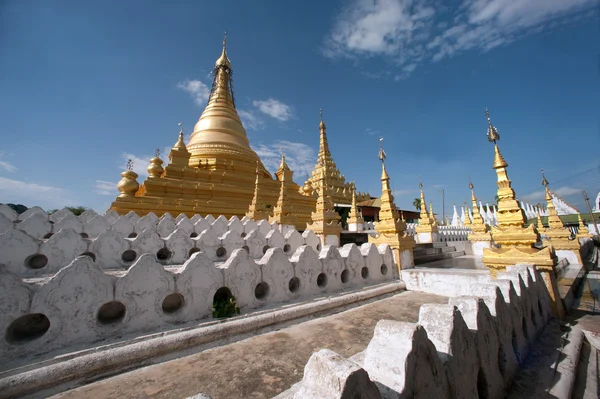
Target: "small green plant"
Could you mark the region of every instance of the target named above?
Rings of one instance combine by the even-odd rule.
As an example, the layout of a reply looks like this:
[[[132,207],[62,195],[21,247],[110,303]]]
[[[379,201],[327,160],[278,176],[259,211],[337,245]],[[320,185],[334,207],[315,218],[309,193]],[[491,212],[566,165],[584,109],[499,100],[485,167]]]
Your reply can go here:
[[[231,317],[237,314],[240,314],[240,310],[237,306],[235,297],[229,296],[228,298],[220,299],[215,299],[213,302],[213,311],[212,313],[214,318],[226,318]]]

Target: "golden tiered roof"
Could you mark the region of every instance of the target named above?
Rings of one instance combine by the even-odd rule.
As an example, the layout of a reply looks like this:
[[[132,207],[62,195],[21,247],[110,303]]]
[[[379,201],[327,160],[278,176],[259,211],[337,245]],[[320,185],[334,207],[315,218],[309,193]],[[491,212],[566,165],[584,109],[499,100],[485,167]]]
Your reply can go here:
[[[351,204],[352,198],[352,187],[351,183],[347,183],[343,174],[342,175],[333,159],[329,148],[326,131],[326,126],[322,117],[322,110],[320,110],[320,121],[319,125],[320,139],[318,158],[315,168],[313,169],[311,177],[305,182],[304,188],[307,192],[312,194],[317,192],[321,185],[325,185],[334,203],[339,204]],[[370,199],[370,194],[358,192],[356,196],[359,202]]]

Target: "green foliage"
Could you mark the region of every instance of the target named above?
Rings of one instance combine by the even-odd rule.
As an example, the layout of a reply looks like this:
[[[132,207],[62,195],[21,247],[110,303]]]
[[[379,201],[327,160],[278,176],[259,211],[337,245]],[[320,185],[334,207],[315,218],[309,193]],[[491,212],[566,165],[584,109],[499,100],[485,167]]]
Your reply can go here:
[[[27,210],[29,208],[21,204],[17,204],[7,203],[9,204],[5,204],[10,207],[16,212],[19,214],[21,214]]]
[[[76,216],[78,216],[88,209],[87,207],[82,206],[79,206],[75,207],[65,207],[68,209]]]
[[[416,210],[420,211],[421,209],[421,199],[419,198],[414,198],[412,205],[416,208]]]
[[[219,299],[215,299],[213,303],[213,311],[212,313],[214,318],[226,318],[231,317],[237,314],[240,314],[240,310],[237,306],[235,296],[230,296],[227,298]]]

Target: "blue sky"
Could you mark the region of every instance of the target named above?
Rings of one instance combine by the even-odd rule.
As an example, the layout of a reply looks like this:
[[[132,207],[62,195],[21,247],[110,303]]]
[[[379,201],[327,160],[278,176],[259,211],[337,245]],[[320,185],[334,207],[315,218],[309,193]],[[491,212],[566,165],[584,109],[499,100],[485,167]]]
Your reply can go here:
[[[116,186],[128,158],[134,159],[135,169],[143,174],[156,147],[163,152],[176,142],[179,121],[189,134],[204,108],[212,68],[219,53],[224,29],[228,31],[228,52],[234,68],[236,103],[252,145],[273,171],[283,146],[300,185],[314,165],[318,148],[319,107],[323,113],[334,158],[346,179],[356,181],[358,189],[379,196],[378,135],[384,137],[388,169],[399,207],[411,209],[421,175],[427,198],[441,214],[441,187],[445,190],[446,210],[469,199],[468,174],[472,179],[479,198],[492,202],[496,189],[492,146],[486,140],[486,105],[501,135],[500,146],[518,197],[535,203],[543,199],[540,168],[544,168],[552,188],[583,210],[580,190],[585,189],[593,199],[600,188],[600,164],[598,160],[600,85],[598,57],[599,17],[595,0],[455,0],[443,2],[425,0],[277,1],[141,1],[9,0],[0,2],[0,201],[53,208],[80,204],[104,212],[116,196]]]

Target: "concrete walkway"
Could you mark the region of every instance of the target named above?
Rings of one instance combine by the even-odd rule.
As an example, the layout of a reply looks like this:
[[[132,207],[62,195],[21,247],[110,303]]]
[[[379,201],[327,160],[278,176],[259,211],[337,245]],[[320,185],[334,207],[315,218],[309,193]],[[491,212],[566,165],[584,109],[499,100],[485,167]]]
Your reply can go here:
[[[413,322],[417,321],[420,306],[425,303],[447,303],[448,298],[419,292],[404,292],[397,295],[329,316],[309,321],[276,331],[160,364],[139,369],[100,381],[53,396],[54,399],[91,398],[184,398],[201,392],[211,395],[213,399],[252,398],[271,398],[302,379],[304,366],[312,353],[322,348],[328,348],[346,357],[351,356],[365,349],[372,336],[374,327],[378,320],[385,319]]]

